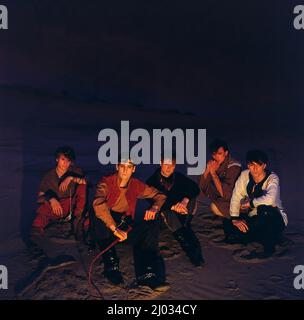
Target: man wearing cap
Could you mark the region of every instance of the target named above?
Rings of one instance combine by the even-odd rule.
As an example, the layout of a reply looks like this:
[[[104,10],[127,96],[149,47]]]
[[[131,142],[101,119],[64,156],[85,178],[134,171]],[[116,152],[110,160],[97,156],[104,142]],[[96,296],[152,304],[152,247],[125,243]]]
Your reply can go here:
[[[154,188],[149,186],[132,176],[135,171],[136,167],[132,160],[120,158],[119,162],[116,166],[116,172],[107,176],[103,176],[98,182],[95,196],[93,202],[94,213],[92,221],[92,228],[96,242],[101,250],[107,248],[109,244],[118,238],[121,242],[129,238],[133,246],[133,253],[135,273],[138,285],[146,285],[153,289],[163,285],[165,282],[165,273],[164,264],[158,250],[159,226],[158,213],[166,198],[164,194]],[[119,260],[115,248],[113,247],[103,254],[104,270],[104,274],[107,279],[114,284],[118,284],[123,283],[123,278],[119,268]],[[153,199],[153,206],[145,212],[144,218],[140,221],[135,221],[135,210],[138,199]],[[132,225],[132,229],[129,234],[126,232],[128,225]]]

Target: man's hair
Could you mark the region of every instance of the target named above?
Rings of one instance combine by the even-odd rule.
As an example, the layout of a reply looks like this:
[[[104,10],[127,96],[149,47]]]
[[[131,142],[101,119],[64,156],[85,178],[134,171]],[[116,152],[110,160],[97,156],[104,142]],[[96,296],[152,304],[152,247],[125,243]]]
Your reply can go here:
[[[56,160],[60,155],[66,156],[65,157],[71,161],[74,161],[76,159],[75,152],[73,148],[69,146],[60,146],[62,147],[58,147],[55,152],[55,156]]]
[[[262,164],[267,164],[268,160],[268,156],[267,155],[264,151],[256,149],[255,150],[251,150],[247,152],[246,157],[246,162],[247,164],[255,162],[261,165]]]
[[[170,154],[171,153],[167,150],[162,151],[161,154],[161,162],[165,162],[163,161],[166,160],[176,161],[177,156],[176,151],[175,149],[172,149],[172,153]]]
[[[218,139],[218,138],[214,140],[209,144],[209,149],[212,153],[217,151],[219,148],[223,147],[224,151],[228,151],[229,153],[229,150],[227,142],[221,139]]]

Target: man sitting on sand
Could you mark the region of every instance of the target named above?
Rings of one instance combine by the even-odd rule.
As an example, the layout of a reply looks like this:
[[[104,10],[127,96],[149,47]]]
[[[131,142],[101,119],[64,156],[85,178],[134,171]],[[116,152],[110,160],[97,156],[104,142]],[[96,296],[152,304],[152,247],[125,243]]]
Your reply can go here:
[[[103,176],[98,183],[93,205],[95,214],[91,220],[93,233],[97,244],[102,251],[106,248],[117,238],[121,241],[125,240],[129,237],[133,245],[133,251],[134,265],[137,283],[139,285],[149,286],[152,290],[158,288],[165,283],[165,273],[164,264],[158,250],[159,228],[158,213],[166,198],[163,194],[156,189],[148,186],[139,180],[132,177],[136,167],[134,163],[128,157],[120,159],[116,167],[117,172],[108,176]],[[123,282],[123,278],[119,268],[119,260],[114,246],[103,254],[104,270],[105,277],[113,284],[119,284]],[[135,221],[135,211],[137,199],[153,199],[153,204],[151,208],[145,212],[145,217],[138,221]],[[133,225],[129,236],[126,231],[129,225]]]
[[[72,229],[77,239],[81,237],[82,228],[81,227],[81,220],[86,206],[87,190],[86,181],[82,170],[74,165],[75,157],[75,152],[70,146],[64,146],[58,148],[55,153],[56,167],[48,171],[44,176],[40,184],[38,196],[38,201],[39,207],[32,225],[30,236],[30,248],[33,254],[37,254],[45,257],[46,253],[44,250],[46,240],[44,230],[49,224],[55,221],[71,220],[72,225]]]
[[[175,171],[176,165],[176,155],[174,154],[170,157],[166,157],[162,156],[160,169],[157,169],[153,175],[147,180],[147,184],[163,192],[167,197],[166,201],[161,209],[161,213],[168,228],[172,231],[173,235],[187,255],[194,266],[199,266],[203,264],[204,260],[202,255],[200,243],[193,231],[191,227],[191,221],[196,209],[196,199],[200,192],[200,190],[196,183],[181,173]]]
[[[286,214],[283,209],[280,197],[280,187],[278,175],[266,169],[268,160],[266,153],[260,150],[252,150],[247,153],[246,160],[248,169],[243,171],[236,182],[231,201],[230,209],[230,213],[234,230],[238,235],[244,244],[250,241],[258,241],[263,245],[264,251],[260,253],[255,251],[241,258],[249,260],[257,258],[262,259],[270,257],[275,251],[275,246],[278,242],[284,229],[288,222]]]
[[[235,183],[241,172],[241,164],[231,157],[227,143],[221,139],[216,139],[209,145],[209,149],[212,154],[212,159],[207,164],[206,169],[201,176],[200,183],[200,187],[203,195],[210,199],[212,201],[210,208],[215,215],[223,218],[223,227],[225,235],[225,239],[222,241],[233,244],[234,240],[230,232],[229,222],[230,214],[229,210],[230,208],[230,202]]]

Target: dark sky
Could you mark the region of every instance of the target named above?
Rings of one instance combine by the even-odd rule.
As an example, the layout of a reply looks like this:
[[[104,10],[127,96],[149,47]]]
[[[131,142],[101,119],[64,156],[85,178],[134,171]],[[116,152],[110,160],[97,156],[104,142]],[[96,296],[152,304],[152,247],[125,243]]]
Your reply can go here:
[[[41,0],[0,0],[1,4],[7,5],[9,12],[9,30],[0,32],[0,85],[23,86],[42,89],[84,99],[100,99],[104,101],[157,108],[175,109],[203,114],[206,109],[224,112],[257,109],[273,111],[290,109],[298,114],[303,100],[303,58],[304,30],[298,31],[293,28],[293,8],[302,1],[280,0],[216,1],[212,0],[184,1],[133,1],[119,0],[115,1]]]

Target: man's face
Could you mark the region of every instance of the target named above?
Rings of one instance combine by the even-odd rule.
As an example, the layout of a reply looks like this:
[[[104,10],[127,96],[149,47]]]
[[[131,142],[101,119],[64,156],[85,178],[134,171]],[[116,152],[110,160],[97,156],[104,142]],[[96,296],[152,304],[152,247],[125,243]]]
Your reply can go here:
[[[65,156],[63,155],[58,155],[60,156],[56,159],[57,165],[58,168],[64,171],[68,170],[72,163],[72,161]]]
[[[228,154],[228,150],[225,151],[223,147],[220,147],[218,150],[212,153],[212,158],[219,164],[223,163]]]
[[[176,161],[174,160],[166,160],[166,159],[161,162],[161,172],[162,176],[166,177],[170,177],[174,172],[176,165]]]
[[[135,172],[135,168],[136,168],[134,164],[128,160],[127,162],[123,162],[117,165],[116,166],[118,173],[118,178],[122,180],[127,181],[131,178],[132,174]]]
[[[264,175],[265,172],[266,164],[260,164],[256,162],[251,162],[247,164],[247,166],[250,172],[253,177],[254,178],[258,178]]]

